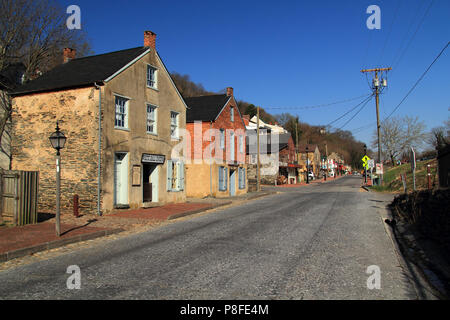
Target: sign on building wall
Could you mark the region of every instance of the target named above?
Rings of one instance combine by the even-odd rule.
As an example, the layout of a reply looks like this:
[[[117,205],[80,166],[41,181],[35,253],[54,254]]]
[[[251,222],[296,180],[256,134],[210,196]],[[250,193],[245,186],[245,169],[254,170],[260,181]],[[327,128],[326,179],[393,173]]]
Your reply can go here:
[[[142,158],[141,162],[144,163],[148,163],[163,164],[165,160],[165,156],[164,155],[148,154],[144,154],[146,153],[142,154]]]
[[[132,186],[140,186],[141,182],[141,166],[139,165],[133,165],[132,170]]]

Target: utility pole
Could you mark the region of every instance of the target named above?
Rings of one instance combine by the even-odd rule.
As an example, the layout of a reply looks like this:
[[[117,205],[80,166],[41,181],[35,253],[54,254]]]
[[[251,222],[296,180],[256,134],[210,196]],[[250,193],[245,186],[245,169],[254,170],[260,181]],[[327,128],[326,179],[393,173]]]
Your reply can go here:
[[[379,106],[380,83],[378,76],[378,73],[382,74],[385,70],[385,72],[392,70],[392,69],[393,68],[390,67],[386,68],[381,68],[365,69],[360,71],[363,73],[374,72],[375,75],[373,81],[373,88],[375,96],[376,104],[377,126],[378,153],[378,163],[381,163],[381,140],[380,129]],[[383,78],[381,80],[381,86],[386,88],[387,84],[387,79]],[[380,174],[379,183],[381,186],[382,184],[383,178]]]
[[[259,129],[260,109],[258,105],[257,110],[257,191],[260,191],[260,127]]]

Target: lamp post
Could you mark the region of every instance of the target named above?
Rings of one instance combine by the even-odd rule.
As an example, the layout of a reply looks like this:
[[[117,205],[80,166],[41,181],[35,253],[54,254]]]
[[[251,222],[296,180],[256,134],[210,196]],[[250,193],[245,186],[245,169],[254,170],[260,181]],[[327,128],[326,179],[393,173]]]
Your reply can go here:
[[[309,184],[309,163],[308,150],[308,146],[306,146],[306,149],[305,147],[307,157],[306,158],[307,172],[306,183]]]
[[[58,120],[56,123],[56,132],[52,133],[49,139],[52,146],[57,151],[56,156],[56,235],[60,237],[60,150],[63,149],[66,141],[65,135],[59,129]]]

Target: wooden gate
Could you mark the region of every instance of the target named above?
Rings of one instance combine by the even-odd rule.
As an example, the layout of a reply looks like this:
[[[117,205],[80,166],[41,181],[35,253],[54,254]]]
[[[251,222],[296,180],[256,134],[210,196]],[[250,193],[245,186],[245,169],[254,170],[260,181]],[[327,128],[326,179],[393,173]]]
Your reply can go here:
[[[34,171],[0,170],[0,221],[1,221],[15,225],[21,225],[37,223],[38,197],[39,172]]]

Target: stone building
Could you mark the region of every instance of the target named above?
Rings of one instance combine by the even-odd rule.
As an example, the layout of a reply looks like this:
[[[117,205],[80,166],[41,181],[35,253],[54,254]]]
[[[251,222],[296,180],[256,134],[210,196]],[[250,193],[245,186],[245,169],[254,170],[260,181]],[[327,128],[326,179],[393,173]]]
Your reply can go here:
[[[35,170],[40,172],[39,197],[39,211],[53,211],[55,200],[55,152],[47,139],[55,129],[56,120],[67,139],[66,146],[61,152],[61,208],[62,212],[72,210],[72,199],[76,193],[79,197],[80,211],[86,213],[107,213],[116,208],[133,208],[185,201],[183,156],[175,158],[171,154],[175,146],[183,143],[180,133],[185,127],[186,106],[156,50],[156,34],[150,31],[144,31],[144,46],[76,59],[74,49],[64,48],[64,63],[14,91],[13,108],[13,123],[12,168],[18,170]]]
[[[302,168],[301,173],[306,181],[306,170],[308,164],[309,166],[309,171],[313,172],[316,178],[320,178],[321,164],[321,157],[319,149],[317,145],[313,144],[307,144],[303,145],[298,145],[298,161]],[[306,162],[308,158],[308,163]],[[305,148],[308,147],[308,150]]]
[[[245,142],[245,126],[233,94],[233,88],[228,87],[226,94],[193,97],[184,99],[188,107],[186,128],[190,138],[190,163],[186,163],[186,196],[201,198],[209,196],[214,197],[222,197],[233,196],[247,193],[248,188],[245,158],[246,149]]]

